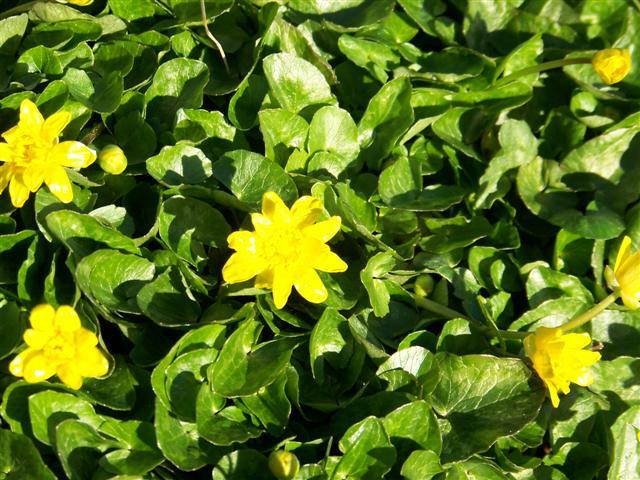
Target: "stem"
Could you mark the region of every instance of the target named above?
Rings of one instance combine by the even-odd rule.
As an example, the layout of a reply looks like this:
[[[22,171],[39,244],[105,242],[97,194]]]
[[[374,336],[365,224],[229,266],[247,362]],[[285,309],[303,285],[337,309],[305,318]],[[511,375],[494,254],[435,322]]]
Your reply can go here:
[[[521,332],[503,331],[489,327],[454,310],[426,298],[411,294],[417,306],[448,319],[459,318],[466,320],[482,333],[488,336],[497,337],[507,339],[514,339],[521,340],[530,334],[529,332]]]
[[[610,305],[617,300],[619,295],[618,292],[614,292],[590,309],[572,320],[566,324],[560,327],[563,332],[569,331],[581,326],[606,309]]]
[[[200,0],[201,14],[202,24],[208,37],[216,46],[220,54],[224,64],[227,74],[230,74],[230,70],[227,61],[225,53],[222,46],[216,38],[209,29],[205,3],[205,0]]]
[[[14,7],[4,12],[0,13],[0,20],[19,14],[29,11],[38,1],[33,1]]]
[[[511,74],[494,83],[495,87],[501,86],[514,81],[521,77],[535,73],[539,73],[544,71],[569,65],[582,64],[591,64],[591,58],[580,57],[582,58],[572,58],[556,60],[547,62],[522,69]]]

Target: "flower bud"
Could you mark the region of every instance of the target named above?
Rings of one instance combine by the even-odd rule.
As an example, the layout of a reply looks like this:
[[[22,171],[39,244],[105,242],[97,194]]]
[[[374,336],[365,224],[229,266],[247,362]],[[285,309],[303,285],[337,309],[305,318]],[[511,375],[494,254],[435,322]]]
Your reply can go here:
[[[623,80],[629,72],[631,67],[631,57],[628,49],[609,48],[598,51],[592,58],[592,63],[593,67],[603,82],[609,85],[617,83]]]
[[[298,473],[300,466],[299,460],[297,458],[293,453],[282,450],[274,451],[269,455],[268,463],[271,473],[279,480],[291,480]]]
[[[98,162],[101,168],[106,172],[115,175],[122,173],[127,168],[127,159],[122,149],[115,145],[108,145],[101,150],[98,156]]]
[[[428,274],[424,274],[416,278],[414,285],[414,292],[417,296],[422,297],[426,297],[433,291],[434,285],[434,281],[432,277]]]
[[[57,0],[59,4],[60,3],[66,3],[78,6],[87,6],[94,2],[92,1],[94,0]]]

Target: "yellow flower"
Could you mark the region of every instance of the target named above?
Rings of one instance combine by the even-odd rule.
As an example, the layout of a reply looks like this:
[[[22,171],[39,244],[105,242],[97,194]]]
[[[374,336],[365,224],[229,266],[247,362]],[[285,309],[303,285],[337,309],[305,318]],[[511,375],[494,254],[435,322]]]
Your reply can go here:
[[[8,367],[14,376],[23,377],[28,382],[38,382],[46,380],[55,375],[65,384],[74,389],[82,387],[83,377],[101,377],[109,371],[109,361],[97,347],[98,339],[94,333],[82,327],[78,315],[71,306],[61,306],[56,310],[50,305],[44,304],[35,307],[31,312],[29,319],[32,328],[26,330],[23,338],[28,347],[14,358]]]
[[[628,49],[609,48],[598,51],[592,58],[592,64],[595,70],[603,82],[610,85],[617,83],[623,80],[629,72],[631,67],[631,57]]]
[[[110,174],[117,175],[123,172],[127,167],[128,162],[124,151],[119,147],[115,145],[109,145],[100,150],[98,157],[98,162],[103,171]]]
[[[295,477],[299,470],[300,464],[298,459],[294,453],[281,450],[279,451],[274,451],[269,455],[268,464],[271,473],[279,480],[289,480]]]
[[[553,406],[557,407],[559,403],[558,391],[567,394],[570,390],[570,383],[575,383],[582,386],[588,386],[594,381],[589,368],[601,358],[599,353],[582,349],[591,343],[591,339],[588,333],[563,333],[562,328],[554,328],[540,327],[532,334],[526,337],[524,341],[525,354],[532,360],[534,368],[548,388]]]
[[[44,182],[52,193],[62,202],[67,203],[72,202],[73,196],[70,181],[64,167],[81,168],[88,166],[96,159],[95,152],[80,142],[70,141],[59,143],[58,137],[71,120],[70,113],[62,111],[54,114],[45,120],[34,103],[25,99],[20,106],[20,120],[16,126],[1,135],[7,143],[0,143],[0,162],[4,163],[0,168],[0,194],[8,185],[12,204],[17,208],[23,206],[31,192],[37,191]]]
[[[274,302],[277,308],[282,308],[286,303],[293,287],[307,300],[313,303],[321,303],[327,299],[328,293],[316,271],[333,272],[344,272],[348,266],[325,244],[340,230],[341,222],[340,217],[334,216],[325,221],[314,223],[322,212],[322,204],[318,199],[308,196],[299,197],[290,210],[275,192],[265,192],[262,201],[262,213],[254,213],[251,217],[255,231],[235,231],[227,239],[230,248],[236,251],[228,260],[222,270],[224,280],[229,283],[240,283],[255,277],[255,288],[269,288],[273,290]]]
[[[613,269],[607,266],[605,273],[608,282],[611,288],[619,289],[620,295],[625,305],[629,308],[634,310],[640,308],[640,252],[631,252],[632,240],[627,236],[625,236],[619,249]]]

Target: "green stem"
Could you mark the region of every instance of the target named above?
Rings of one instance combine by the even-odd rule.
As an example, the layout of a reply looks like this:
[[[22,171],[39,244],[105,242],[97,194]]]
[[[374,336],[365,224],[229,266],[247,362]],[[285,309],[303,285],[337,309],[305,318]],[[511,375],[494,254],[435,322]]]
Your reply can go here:
[[[478,330],[485,335],[507,339],[516,339],[521,340],[530,334],[527,332],[518,332],[504,331],[492,328],[472,319],[461,313],[449,308],[429,299],[412,294],[412,296],[417,306],[448,319],[459,318],[466,320]]]
[[[0,13],[0,20],[19,14],[29,11],[38,1],[33,1],[14,7],[4,12]]]
[[[207,36],[214,44],[218,50],[221,57],[223,61],[227,74],[230,74],[230,70],[223,47],[217,39],[211,32],[208,25],[208,19],[207,15],[206,10],[205,0],[200,0],[201,16],[201,21],[204,28]]]
[[[610,305],[617,300],[619,294],[618,292],[614,292],[590,309],[572,320],[566,324],[560,327],[564,332],[572,330],[579,327],[588,322],[594,317],[606,309]]]
[[[494,83],[495,87],[501,86],[514,81],[524,76],[570,65],[583,64],[591,64],[591,58],[579,57],[577,58],[569,58],[551,61],[525,68],[515,72],[505,77]]]

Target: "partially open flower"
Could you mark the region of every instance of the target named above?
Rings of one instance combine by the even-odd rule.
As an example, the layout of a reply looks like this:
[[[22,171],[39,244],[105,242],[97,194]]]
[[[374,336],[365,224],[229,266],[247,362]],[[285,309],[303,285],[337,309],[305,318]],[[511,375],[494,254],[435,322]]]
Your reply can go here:
[[[236,251],[225,264],[222,271],[224,280],[229,283],[240,283],[256,277],[255,284],[256,288],[268,288],[273,290],[274,302],[277,308],[282,308],[286,304],[293,286],[307,300],[313,303],[321,303],[327,299],[328,293],[316,270],[327,272],[344,272],[348,265],[334,253],[326,243],[340,230],[341,222],[340,217],[334,216],[325,221],[315,223],[322,212],[322,204],[318,199],[308,196],[299,197],[290,210],[275,192],[267,192],[263,195],[262,206],[262,213],[254,213],[251,218],[255,231],[235,231],[227,239],[230,248]]]
[[[609,48],[598,51],[592,58],[592,64],[595,70],[603,82],[610,85],[617,83],[623,80],[629,72],[631,67],[631,57],[628,49]]]
[[[43,304],[32,309],[29,320],[32,328],[26,330],[23,338],[28,347],[14,358],[8,367],[14,376],[23,377],[28,382],[38,382],[46,380],[55,375],[65,384],[71,388],[78,389],[82,386],[83,377],[101,377],[109,371],[109,362],[97,346],[98,338],[94,333],[82,327],[79,316],[71,306],[61,306],[56,310],[51,305]]]
[[[295,454],[282,450],[274,451],[269,455],[268,463],[271,473],[279,480],[290,480],[295,477],[299,470],[300,465],[298,459]]]
[[[59,142],[58,138],[71,119],[71,114],[64,111],[57,112],[45,120],[35,104],[26,99],[21,102],[19,123],[1,135],[7,143],[0,143],[0,160],[3,164],[0,168],[0,194],[8,187],[13,206],[17,208],[22,207],[31,193],[36,191],[45,183],[51,192],[63,203],[72,202],[73,194],[70,181],[64,167],[85,168],[96,160],[96,153],[81,142],[73,141]]]
[[[610,287],[615,289],[619,289],[620,296],[627,307],[634,310],[640,308],[640,252],[631,252],[632,242],[630,237],[625,236],[619,249],[613,269],[608,266],[604,272]]]
[[[525,354],[532,360],[534,369],[547,386],[553,406],[557,407],[559,403],[558,391],[567,394],[570,390],[570,384],[574,383],[583,386],[589,386],[593,381],[590,367],[600,359],[599,353],[583,349],[592,343],[588,333],[563,333],[562,328],[554,328],[540,327],[532,334],[526,337],[524,341]]]

